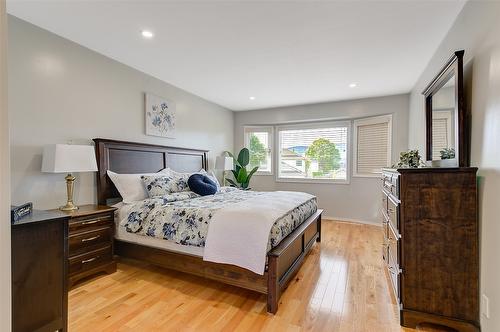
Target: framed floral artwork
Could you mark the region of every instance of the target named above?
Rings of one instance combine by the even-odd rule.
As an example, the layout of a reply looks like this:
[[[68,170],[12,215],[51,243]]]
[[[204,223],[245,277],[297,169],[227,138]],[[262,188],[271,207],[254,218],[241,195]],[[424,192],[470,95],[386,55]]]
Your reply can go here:
[[[146,92],[145,97],[145,113],[146,135],[157,136],[171,138],[175,138],[175,123],[176,107],[175,102],[169,100]]]

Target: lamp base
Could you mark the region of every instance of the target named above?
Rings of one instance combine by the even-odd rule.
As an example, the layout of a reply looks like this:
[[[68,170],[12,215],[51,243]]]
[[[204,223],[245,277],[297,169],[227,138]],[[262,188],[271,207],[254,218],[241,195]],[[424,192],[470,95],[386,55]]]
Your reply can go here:
[[[64,211],[71,211],[79,209],[79,207],[75,205],[71,202],[68,202],[66,205],[59,207],[59,210]]]
[[[75,178],[72,174],[68,174],[65,178],[67,186],[67,201],[66,205],[60,207],[59,210],[64,211],[72,211],[78,209],[78,205],[77,207],[73,202],[73,191]]]

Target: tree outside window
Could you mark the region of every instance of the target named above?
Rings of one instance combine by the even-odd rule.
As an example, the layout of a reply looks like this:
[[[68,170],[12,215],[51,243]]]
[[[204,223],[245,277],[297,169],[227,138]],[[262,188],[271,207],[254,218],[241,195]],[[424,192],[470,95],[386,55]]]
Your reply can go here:
[[[318,163],[318,171],[313,174],[314,177],[318,176],[322,176],[340,168],[340,161],[341,159],[339,150],[336,147],[334,143],[324,138],[319,138],[314,141],[308,148],[305,153],[306,157],[310,160],[316,160]],[[307,170],[310,166],[309,160],[306,164]]]
[[[260,166],[266,162],[267,158],[267,149],[265,146],[259,139],[256,135],[252,133],[250,136],[249,141],[250,163],[250,165],[255,166]]]

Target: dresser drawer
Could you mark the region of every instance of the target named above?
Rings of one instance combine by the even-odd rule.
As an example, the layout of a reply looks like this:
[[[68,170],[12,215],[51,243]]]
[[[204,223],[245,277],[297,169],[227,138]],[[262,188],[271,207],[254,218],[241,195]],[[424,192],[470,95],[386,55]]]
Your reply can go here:
[[[386,261],[388,269],[392,287],[398,303],[400,302],[400,273],[401,273],[399,261],[399,250],[400,242],[396,236],[390,224],[388,224],[388,234],[387,243],[388,241],[387,250],[387,257]]]
[[[383,191],[382,190],[381,206],[381,210],[386,214],[387,214],[388,202],[388,194]]]
[[[70,236],[68,240],[69,246],[69,250],[70,256],[74,256],[80,254],[81,252],[93,250],[103,246],[103,244],[109,245],[112,240],[112,236],[113,232],[111,227],[107,226],[107,227],[102,228],[87,232],[80,232]]]
[[[392,227],[396,234],[397,235],[399,235],[400,224],[399,221],[399,207],[400,209],[399,203],[394,202],[392,198],[388,196],[387,203],[388,201],[387,210],[387,214],[389,221]]]
[[[69,274],[71,275],[80,273],[88,270],[108,262],[112,262],[112,250],[111,246],[107,246],[102,248],[69,258]]]
[[[399,178],[398,174],[392,173],[387,173],[383,172],[381,180],[382,180],[382,184],[383,190],[389,193],[394,196],[394,197],[399,198]]]
[[[85,216],[71,219],[69,225],[69,231],[70,235],[79,232],[94,230],[105,227],[111,227],[113,223],[113,215],[110,213],[104,213],[102,214],[98,214],[90,216]]]
[[[400,274],[399,269],[397,269],[394,265],[390,264],[388,266],[389,277],[391,282],[391,286],[398,304],[401,303],[400,296]]]
[[[400,261],[399,250],[400,242],[397,236],[392,228],[389,223],[388,227],[387,236],[387,242],[389,257],[389,263],[399,270]]]
[[[383,227],[383,235],[382,254],[383,260],[384,260],[387,265],[389,260],[388,255],[388,244],[389,246],[388,237],[388,222],[384,221],[383,221],[382,225]]]

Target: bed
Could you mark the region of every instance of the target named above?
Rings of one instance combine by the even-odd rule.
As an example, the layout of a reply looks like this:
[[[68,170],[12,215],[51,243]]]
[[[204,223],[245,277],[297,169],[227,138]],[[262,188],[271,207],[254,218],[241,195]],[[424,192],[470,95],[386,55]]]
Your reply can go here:
[[[117,226],[114,247],[116,255],[139,260],[163,267],[200,276],[258,292],[267,295],[267,312],[276,313],[280,297],[288,283],[298,271],[315,242],[321,242],[321,209],[315,209],[313,213],[304,217],[296,227],[272,246],[267,253],[265,269],[262,275],[232,264],[223,264],[204,260],[201,253],[203,249],[195,246],[185,246],[168,241],[125,232]],[[178,172],[196,172],[202,169],[207,169],[207,161],[208,151],[111,140],[98,138],[94,140],[98,165],[97,180],[97,194],[99,204],[109,205],[119,201],[120,195],[107,175],[108,170],[118,173],[153,173],[168,167]]]

